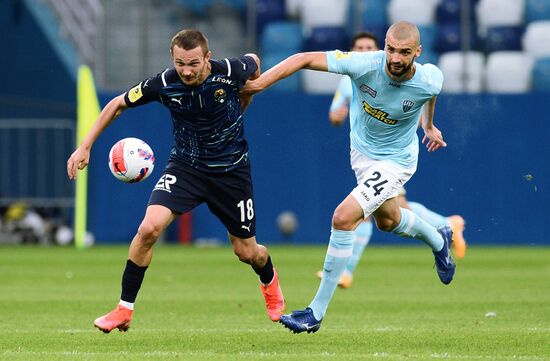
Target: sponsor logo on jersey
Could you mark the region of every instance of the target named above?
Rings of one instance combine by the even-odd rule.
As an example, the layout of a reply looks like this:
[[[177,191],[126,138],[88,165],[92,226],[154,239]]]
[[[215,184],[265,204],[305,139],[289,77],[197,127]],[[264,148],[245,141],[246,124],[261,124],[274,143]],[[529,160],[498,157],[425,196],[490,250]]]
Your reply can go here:
[[[403,100],[402,106],[403,112],[407,112],[412,109],[412,108],[415,104],[415,102],[411,100],[405,99],[407,100]]]
[[[128,98],[131,103],[135,103],[138,100],[143,96],[142,90],[141,83],[129,90],[128,93]]]
[[[365,84],[361,84],[360,89],[362,92],[367,93],[371,96],[371,97],[376,98],[377,94],[377,91],[376,91],[367,85]]]
[[[170,186],[175,183],[176,183],[177,179],[174,175],[166,174],[164,174],[159,180],[155,186],[154,191],[158,190],[163,191],[167,191],[165,192],[171,193],[171,189]]]
[[[235,81],[228,79],[225,78],[220,76],[214,76],[212,79],[213,82],[220,82],[224,84],[231,85],[235,85],[236,83]]]
[[[338,60],[348,58],[352,55],[348,52],[343,52],[339,50],[336,50],[335,53],[335,58]]]
[[[377,109],[373,107],[365,101],[362,102],[363,108],[367,114],[368,114],[374,118],[386,124],[393,125],[397,124],[397,120],[395,120],[388,118],[389,114],[379,109]]]
[[[223,89],[216,89],[214,93],[214,100],[219,103],[224,103],[227,96],[227,94],[225,90]]]

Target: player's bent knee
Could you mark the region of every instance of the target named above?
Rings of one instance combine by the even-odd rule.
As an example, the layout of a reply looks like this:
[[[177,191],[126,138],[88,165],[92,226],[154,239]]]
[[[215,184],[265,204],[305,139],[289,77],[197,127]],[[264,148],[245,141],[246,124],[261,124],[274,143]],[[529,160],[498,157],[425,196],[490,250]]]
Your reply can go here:
[[[138,231],[141,240],[146,243],[154,243],[160,236],[162,232],[162,227],[150,221],[144,220],[141,224]]]
[[[252,251],[249,246],[240,239],[236,238],[233,240],[233,248],[234,254],[238,257],[241,262],[248,263],[252,257],[253,252]]]
[[[234,248],[234,252],[241,262],[245,263],[250,264],[254,261],[255,257],[255,252],[252,251],[252,250],[245,247]]]
[[[337,209],[334,213],[333,215],[332,222],[332,226],[334,229],[343,230],[353,230],[355,222],[352,220],[350,218],[346,213]]]
[[[268,257],[267,249],[264,247],[255,243],[253,244],[243,243],[241,244],[234,244],[234,252],[241,262],[248,264],[254,265],[259,264],[264,264]]]

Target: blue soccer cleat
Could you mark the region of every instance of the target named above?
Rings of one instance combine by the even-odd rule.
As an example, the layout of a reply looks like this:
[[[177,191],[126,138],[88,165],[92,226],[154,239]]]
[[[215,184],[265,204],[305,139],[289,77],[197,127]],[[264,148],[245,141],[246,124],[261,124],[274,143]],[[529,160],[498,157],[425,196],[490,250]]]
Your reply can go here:
[[[283,315],[279,322],[283,324],[286,328],[290,329],[293,333],[300,333],[306,331],[309,333],[313,333],[319,330],[321,325],[322,320],[318,320],[314,318],[313,311],[310,307],[305,308],[307,309],[294,311],[289,315]]]
[[[435,263],[437,270],[438,275],[442,283],[447,285],[452,281],[455,271],[455,265],[452,258],[450,251],[450,247],[452,243],[452,232],[449,226],[444,226],[437,229],[443,238],[444,242],[443,248],[438,252],[433,251],[435,259]]]

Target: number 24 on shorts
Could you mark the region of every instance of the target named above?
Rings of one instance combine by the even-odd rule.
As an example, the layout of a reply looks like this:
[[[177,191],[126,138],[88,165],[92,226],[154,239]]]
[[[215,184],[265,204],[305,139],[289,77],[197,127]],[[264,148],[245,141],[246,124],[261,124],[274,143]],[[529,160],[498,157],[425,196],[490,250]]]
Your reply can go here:
[[[389,182],[385,179],[381,179],[382,177],[381,173],[377,171],[374,171],[371,177],[367,178],[363,183],[367,188],[372,188],[374,191],[374,196],[378,196],[384,189],[383,185]]]

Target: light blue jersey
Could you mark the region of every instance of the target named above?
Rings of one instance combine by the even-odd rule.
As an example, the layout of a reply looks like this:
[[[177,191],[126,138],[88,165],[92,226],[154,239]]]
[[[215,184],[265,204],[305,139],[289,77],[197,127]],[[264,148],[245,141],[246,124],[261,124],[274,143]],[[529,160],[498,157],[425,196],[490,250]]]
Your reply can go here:
[[[347,76],[343,76],[340,81],[338,85],[337,89],[335,93],[330,107],[330,111],[332,112],[337,110],[343,106],[349,106],[353,95],[352,87],[350,78]]]
[[[351,128],[350,137],[351,146],[373,159],[390,161],[406,168],[416,168],[418,156],[418,138],[416,134],[417,126],[423,104],[440,93],[443,81],[443,74],[437,67],[431,64],[422,65],[415,62],[416,71],[412,79],[402,82],[396,82],[390,79],[385,70],[386,55],[384,51],[368,52],[351,52],[331,51],[326,53],[329,72],[348,75],[351,79],[353,96],[350,105],[350,124]]]

